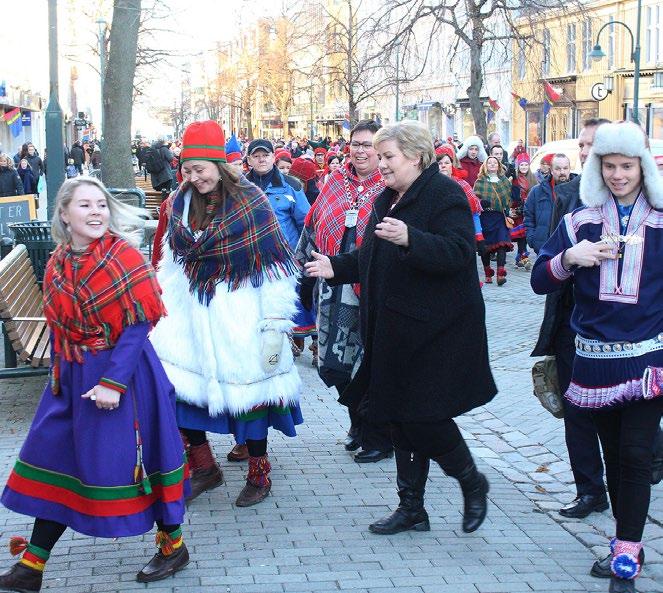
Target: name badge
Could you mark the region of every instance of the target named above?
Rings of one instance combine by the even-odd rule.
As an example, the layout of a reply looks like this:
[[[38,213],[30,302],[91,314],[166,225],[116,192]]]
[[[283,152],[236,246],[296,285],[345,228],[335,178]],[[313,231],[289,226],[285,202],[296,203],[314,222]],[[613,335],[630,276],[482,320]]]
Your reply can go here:
[[[356,226],[358,217],[358,210],[354,209],[348,209],[345,214],[345,228],[352,228]]]

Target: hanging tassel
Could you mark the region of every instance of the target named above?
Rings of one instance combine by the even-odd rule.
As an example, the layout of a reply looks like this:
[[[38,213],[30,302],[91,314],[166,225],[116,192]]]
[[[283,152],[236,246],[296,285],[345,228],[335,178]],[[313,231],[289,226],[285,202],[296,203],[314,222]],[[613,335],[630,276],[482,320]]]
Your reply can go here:
[[[21,536],[11,536],[9,543],[9,551],[12,556],[16,556],[20,554],[26,550],[29,543],[27,539]]]
[[[156,546],[165,554],[163,555],[169,555],[173,553],[174,549],[172,545],[172,541],[168,534],[164,531],[159,530],[156,534],[155,539]]]
[[[134,469],[134,481],[138,486],[139,492],[144,495],[151,494],[152,490],[150,481],[143,463],[142,448],[142,441],[139,430],[138,419],[135,417],[134,427],[135,425],[136,445],[136,465]]]

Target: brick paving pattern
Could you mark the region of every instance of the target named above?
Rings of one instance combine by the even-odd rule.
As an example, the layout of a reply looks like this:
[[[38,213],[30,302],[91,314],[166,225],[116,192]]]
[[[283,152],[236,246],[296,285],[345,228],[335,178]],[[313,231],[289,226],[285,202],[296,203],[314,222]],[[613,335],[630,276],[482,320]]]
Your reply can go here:
[[[147,589],[152,593],[285,593],[289,592],[408,593],[498,593],[607,591],[607,582],[589,577],[588,570],[595,557],[604,556],[614,526],[609,512],[591,515],[585,520],[565,520],[555,511],[575,495],[565,450],[562,423],[546,413],[531,393],[529,353],[536,339],[544,301],[529,290],[529,274],[509,266],[508,283],[503,287],[485,286],[491,359],[500,392],[493,402],[461,418],[459,422],[481,468],[491,480],[489,516],[480,531],[464,535],[460,528],[462,498],[457,483],[432,468],[425,499],[432,526],[431,532],[379,536],[367,532],[367,525],[396,507],[394,460],[366,465],[356,464],[340,443],[348,424],[346,412],[318,379],[307,353],[297,362],[305,384],[303,407],[305,422],[294,440],[274,434],[268,447],[272,464],[273,494],[257,507],[241,509],[232,505],[245,479],[246,463],[228,464],[224,457],[232,444],[229,436],[215,436],[212,441],[228,482],[200,498],[190,507],[183,530],[193,562],[175,577],[149,586],[134,582],[135,574],[153,554],[153,534],[119,540],[94,539],[67,531],[48,562],[43,590],[55,593],[121,592]],[[0,479],[5,480],[27,430],[43,384],[43,378],[0,381]],[[663,592],[663,497],[659,486],[652,491],[651,520],[646,529],[647,563],[637,584],[639,592]],[[31,519],[0,509],[0,542],[15,534],[29,535]],[[0,559],[0,567],[9,566],[12,561],[6,552]]]

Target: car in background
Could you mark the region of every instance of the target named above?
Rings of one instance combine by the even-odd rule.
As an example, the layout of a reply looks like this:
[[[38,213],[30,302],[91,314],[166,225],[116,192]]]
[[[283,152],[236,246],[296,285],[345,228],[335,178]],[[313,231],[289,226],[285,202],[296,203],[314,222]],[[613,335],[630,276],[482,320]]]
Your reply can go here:
[[[537,171],[541,160],[545,155],[550,153],[554,154],[561,153],[567,155],[570,161],[571,172],[576,173],[581,173],[581,166],[579,158],[579,147],[576,138],[556,141],[548,142],[536,150],[531,160],[531,167],[533,171]],[[663,158],[663,140],[659,139],[650,139],[650,148],[659,166],[659,171],[661,168],[661,158]]]

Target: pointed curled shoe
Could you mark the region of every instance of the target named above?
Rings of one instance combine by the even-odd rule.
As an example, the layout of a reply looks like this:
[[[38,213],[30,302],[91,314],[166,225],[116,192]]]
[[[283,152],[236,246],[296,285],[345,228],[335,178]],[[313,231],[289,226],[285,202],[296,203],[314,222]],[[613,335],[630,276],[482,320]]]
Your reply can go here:
[[[14,565],[7,571],[0,575],[0,590],[5,591],[11,591],[21,593],[38,593],[41,589],[43,577],[43,572],[28,567],[19,562]]]
[[[139,582],[146,583],[161,580],[173,575],[184,568],[190,561],[189,554],[185,544],[182,544],[182,546],[169,555],[166,555],[160,550],[156,553],[147,565],[137,574],[136,579]]]

